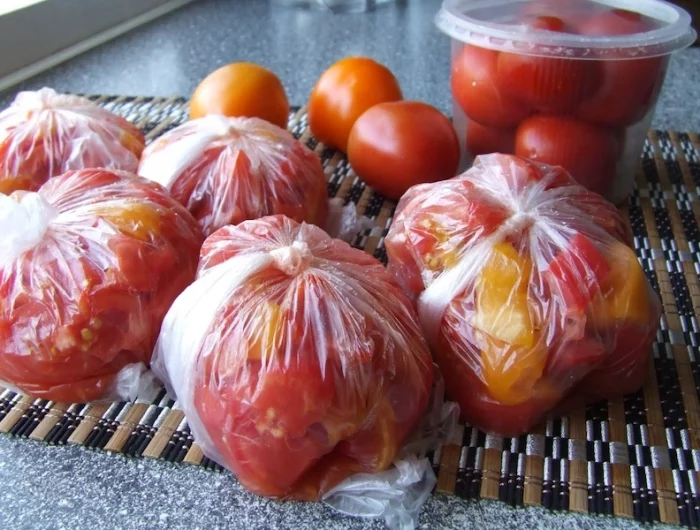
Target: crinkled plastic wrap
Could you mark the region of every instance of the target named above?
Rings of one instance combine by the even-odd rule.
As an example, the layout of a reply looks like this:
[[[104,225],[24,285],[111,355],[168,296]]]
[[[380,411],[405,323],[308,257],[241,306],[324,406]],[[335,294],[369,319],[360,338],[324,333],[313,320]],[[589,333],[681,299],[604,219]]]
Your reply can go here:
[[[628,227],[616,209],[597,195],[576,184],[562,168],[546,166],[508,155],[481,155],[469,171],[451,180],[413,187],[400,201],[395,219],[386,239],[389,269],[417,303],[421,324],[446,381],[447,394],[460,404],[463,418],[481,428],[508,436],[518,435],[541,421],[549,412],[563,412],[571,405],[634,392],[643,384],[660,315],[660,305],[632,249],[627,244],[631,239]]]
[[[35,191],[50,178],[68,171],[96,167],[136,172],[144,145],[144,136],[138,128],[124,119],[82,97],[60,94],[49,88],[31,92],[20,92],[10,107],[0,113],[0,193],[8,194],[18,190]]]
[[[149,362],[164,316],[175,298],[194,280],[202,235],[193,217],[160,186],[130,173],[88,169],[72,172],[53,178],[37,192],[16,192],[9,196],[0,194],[0,326],[0,380],[36,397],[62,402],[85,402],[103,399],[132,398],[138,390],[142,373]]]
[[[184,124],[163,135],[145,149],[138,173],[163,185],[194,215],[206,236],[224,226],[270,215],[284,215],[298,221],[324,226],[328,208],[326,177],[317,155],[296,139],[287,131],[258,118],[232,118],[216,115],[210,115]]]
[[[300,224],[283,216],[272,216],[222,228],[207,239],[202,250],[197,280],[178,297],[165,319],[154,356],[153,370],[180,402],[196,441],[207,456],[232,470],[247,489],[261,495],[284,499],[341,501],[334,487],[353,474],[382,472],[390,468],[402,444],[420,421],[429,400],[434,379],[434,366],[411,303],[377,260],[309,224]],[[413,485],[425,489],[425,461],[405,466],[403,480],[384,487],[388,492]],[[367,483],[350,482],[366,491]]]

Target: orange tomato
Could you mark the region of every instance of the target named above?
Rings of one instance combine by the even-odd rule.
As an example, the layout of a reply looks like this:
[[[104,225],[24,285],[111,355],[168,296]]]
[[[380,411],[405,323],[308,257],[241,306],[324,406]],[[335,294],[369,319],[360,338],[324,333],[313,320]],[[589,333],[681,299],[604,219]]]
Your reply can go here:
[[[284,88],[278,77],[268,69],[253,63],[231,63],[209,74],[195,89],[190,102],[190,119],[195,119],[211,114],[221,114],[232,117],[258,117],[283,128],[287,127],[290,109]]]
[[[311,93],[308,109],[309,125],[314,136],[328,146],[346,151],[350,132],[356,120],[368,109],[379,103],[401,100],[403,96],[398,82],[389,69],[371,59],[362,57],[349,57],[336,62],[321,75]]]

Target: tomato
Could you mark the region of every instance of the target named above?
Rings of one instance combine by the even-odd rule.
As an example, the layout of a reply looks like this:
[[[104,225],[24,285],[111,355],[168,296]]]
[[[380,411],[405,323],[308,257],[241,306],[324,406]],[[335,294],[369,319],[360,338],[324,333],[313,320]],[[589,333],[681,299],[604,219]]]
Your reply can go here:
[[[392,199],[398,199],[413,185],[447,179],[455,176],[459,164],[460,150],[458,138],[450,121],[435,108],[423,103],[410,101],[379,103],[363,114],[353,126],[348,143],[348,160],[358,176],[380,193]]]
[[[484,126],[475,121],[471,120],[467,124],[466,143],[466,147],[468,151],[472,156],[476,156],[491,153],[513,153],[515,146],[515,130],[511,129],[502,129]]]
[[[539,112],[567,112],[574,108],[578,103],[594,94],[601,84],[600,66],[598,62],[589,60],[534,56],[517,53],[500,52],[497,63],[497,83],[512,97],[531,107],[535,107]]]
[[[482,370],[482,376],[490,397],[505,405],[515,405],[532,399],[543,373],[548,357],[546,345],[537,342],[525,347],[513,346],[507,343],[487,337],[484,342],[481,354]]]
[[[212,268],[246,255],[268,255],[269,263],[231,289],[222,306],[206,320],[207,336],[198,350],[183,352],[191,356],[192,378],[171,378],[184,385],[175,389],[179,396],[195,396],[192,400],[182,399],[186,414],[199,420],[203,452],[215,455],[234,472],[246,488],[258,494],[288,499],[317,500],[337,483],[354,473],[383,471],[389,467],[406,436],[414,429],[426,406],[433,383],[433,363],[410,303],[377,260],[339,240],[333,240],[319,228],[276,215],[224,227],[208,238],[202,249],[198,282],[205,281]],[[168,320],[173,329],[189,320],[191,307],[182,315],[176,302]],[[224,279],[240,282],[236,275]],[[224,288],[224,282],[209,288]]]
[[[326,145],[347,152],[348,142],[353,125],[364,112],[377,104],[401,100],[403,96],[398,82],[389,69],[373,60],[365,57],[348,57],[333,64],[319,78],[311,93],[308,106],[308,120],[311,131],[315,137]]]
[[[255,118],[228,118],[221,116],[210,116],[190,121],[164,134],[145,149],[139,168],[140,175],[164,185],[171,193],[198,221],[205,235],[209,235],[223,226],[269,215],[283,214],[293,219],[323,226],[326,221],[328,206],[326,177],[318,156],[290,133],[268,122]]]
[[[658,58],[609,60],[600,62],[603,73],[603,81],[600,89],[589,98],[581,102],[574,115],[582,120],[597,124],[621,127],[629,126],[640,121],[650,112],[655,102],[663,81],[664,59]]]
[[[643,325],[650,323],[653,306],[646,277],[634,251],[622,242],[616,242],[608,252],[607,258],[609,262],[614,265],[608,277],[601,287],[601,291],[594,301],[591,311],[590,319],[598,329],[606,329],[622,321]]]
[[[536,16],[532,16],[524,18],[524,23],[529,27],[534,29],[558,32],[563,32],[567,31],[567,26],[561,18],[549,15],[540,15]]]
[[[486,126],[501,128],[514,127],[531,113],[531,106],[527,104],[510,97],[499,83],[497,77],[497,63],[499,56],[499,52],[466,44],[453,60],[451,78],[451,88],[454,99],[470,119]]]
[[[464,188],[460,186],[435,206],[402,205],[396,215],[393,226],[403,228],[400,232],[394,231],[385,240],[385,246],[389,259],[389,270],[410,296],[415,298],[432,279],[458,262],[458,254],[467,246],[492,234],[508,217],[507,211],[499,205],[478,200],[464,201],[465,196],[474,196],[476,193],[473,187]]]
[[[60,94],[47,87],[34,92],[20,92],[10,107],[0,113],[0,193],[8,194],[20,190],[36,191],[50,178],[71,170],[93,167],[135,171],[144,146],[144,135],[134,124],[82,97]]]
[[[571,383],[579,380],[589,373],[608,358],[609,353],[602,341],[597,337],[584,336],[578,340],[566,341],[557,349],[553,349],[546,369],[548,378],[555,381],[562,380]]]
[[[258,117],[283,128],[287,127],[290,109],[285,90],[279,78],[271,71],[257,64],[243,62],[228,64],[209,74],[196,88],[192,95],[190,103],[190,119],[195,119],[212,114],[219,114],[231,117]]]
[[[610,9],[582,17],[579,23],[575,24],[579,34],[591,36],[611,36],[628,35],[638,33],[643,33],[655,28],[656,25],[653,20],[638,13],[623,9]]]
[[[531,319],[527,290],[533,266],[528,258],[519,255],[513,246],[507,243],[498,243],[491,250],[491,255],[476,279],[475,292],[475,302],[476,306],[473,326],[493,338],[511,345],[522,346],[528,348],[535,344],[536,338]]]
[[[543,163],[562,166],[582,185],[597,193],[604,194],[611,184],[615,176],[617,158],[620,150],[619,136],[613,131],[565,117],[541,115],[532,117],[522,123],[517,129],[515,154]]]
[[[127,173],[96,169],[70,172],[49,180],[40,190],[40,196],[55,208],[59,215],[51,220],[45,236],[23,255],[0,269],[0,293],[9,303],[0,305],[0,330],[11,330],[0,334],[0,378],[34,396],[46,399],[76,402],[125,397],[115,385],[123,368],[134,363],[148,363],[163,319],[174,298],[193,280],[202,237],[194,219],[161,187]]]
[[[471,356],[476,352],[465,350],[465,337],[459,335],[458,330],[450,325],[443,328],[444,332],[440,337],[438,346],[434,350],[434,355],[443,375],[448,398],[459,403],[462,420],[479,428],[505,436],[518,436],[543,419],[548,411],[560,399],[561,394],[542,381],[530,387],[532,394],[529,399],[511,404],[502,403],[491,397],[480,375],[483,361],[483,357],[476,358],[477,366],[470,365]],[[513,365],[513,370],[518,370],[517,365]],[[464,317],[454,316],[459,319]]]
[[[592,241],[578,232],[569,243],[567,247],[558,252],[554,259],[550,264],[545,274],[554,291],[563,297],[564,307],[579,311],[583,310],[604,287],[611,270],[611,266]]]

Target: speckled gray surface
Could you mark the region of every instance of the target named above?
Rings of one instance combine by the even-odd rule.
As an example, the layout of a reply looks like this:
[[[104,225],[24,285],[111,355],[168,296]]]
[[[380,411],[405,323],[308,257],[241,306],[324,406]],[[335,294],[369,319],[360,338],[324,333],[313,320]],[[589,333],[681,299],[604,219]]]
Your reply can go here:
[[[81,447],[50,447],[40,443],[0,436],[0,528],[7,529],[132,529],[260,529],[265,528],[305,530],[382,529],[382,523],[345,517],[318,503],[280,503],[259,498],[245,492],[229,473],[217,473],[191,466],[175,465],[155,460],[131,460],[119,455],[85,450]],[[458,528],[499,529],[508,528],[535,529],[559,528],[565,523],[568,530],[598,529],[624,530],[642,527],[626,520],[576,515],[560,515],[538,508],[513,509],[496,502],[469,502],[442,495],[435,495],[425,504],[418,528],[427,529]],[[659,525],[654,528],[672,528]]]
[[[433,18],[442,0],[405,0],[365,14],[338,14],[273,7],[266,0],[202,0],[181,9],[36,77],[0,95],[0,106],[6,106],[18,89],[48,86],[64,91],[110,94],[167,96],[190,94],[200,80],[218,66],[238,60],[253,61],[269,67],[279,75],[284,83],[291,103],[299,105],[305,102],[316,79],[327,66],[339,58],[351,54],[368,55],[389,66],[401,82],[406,97],[426,101],[450,113],[450,99],[447,82],[449,71],[449,40],[434,27]],[[700,130],[700,102],[696,88],[700,83],[700,49],[682,51],[674,57],[653,123],[654,127],[686,130]]]
[[[449,42],[431,24],[440,0],[409,0],[404,7],[389,6],[371,14],[337,15],[270,8],[264,0],[210,0],[198,2],[40,75],[1,95],[0,106],[6,105],[18,89],[52,86],[59,90],[92,93],[167,96],[189,94],[201,78],[218,66],[236,60],[249,60],[268,66],[281,76],[292,104],[303,104],[317,76],[333,61],[348,54],[369,55],[388,65],[400,78],[406,97],[425,100],[449,113],[449,95],[446,83],[449,67]],[[118,455],[91,452],[77,447],[54,447],[0,435],[0,529],[166,528],[220,528],[249,530],[259,528],[332,529],[383,528],[382,524],[343,517],[320,504],[276,503],[246,493],[230,474],[218,474],[198,468],[150,460],[130,460]],[[553,513],[534,508],[514,510],[496,502],[468,502],[437,494],[425,505],[420,522],[422,528],[572,528],[628,529],[642,527],[625,520]],[[674,57],[653,125],[657,127],[700,131],[700,99],[695,88],[700,85],[700,49],[683,51]]]

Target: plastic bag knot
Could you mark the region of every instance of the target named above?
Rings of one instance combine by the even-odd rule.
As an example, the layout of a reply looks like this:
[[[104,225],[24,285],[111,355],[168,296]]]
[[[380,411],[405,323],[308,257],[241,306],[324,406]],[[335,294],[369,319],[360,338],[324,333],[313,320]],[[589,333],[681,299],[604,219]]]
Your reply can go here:
[[[38,193],[29,192],[15,195],[13,198],[0,193],[0,233],[4,234],[0,241],[0,266],[4,266],[13,262],[25,252],[35,247],[43,238],[52,219],[58,215],[57,210]]]
[[[295,276],[307,269],[313,260],[313,256],[306,242],[300,241],[295,241],[292,245],[276,249],[270,252],[277,268],[278,268],[286,274],[291,276]]]

